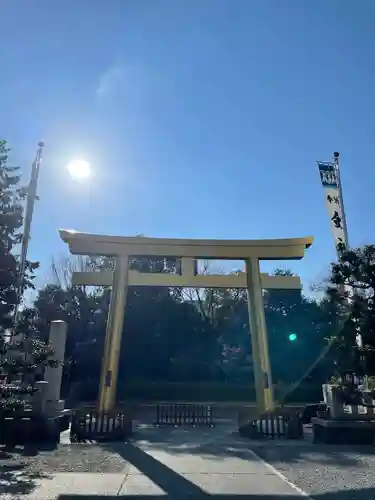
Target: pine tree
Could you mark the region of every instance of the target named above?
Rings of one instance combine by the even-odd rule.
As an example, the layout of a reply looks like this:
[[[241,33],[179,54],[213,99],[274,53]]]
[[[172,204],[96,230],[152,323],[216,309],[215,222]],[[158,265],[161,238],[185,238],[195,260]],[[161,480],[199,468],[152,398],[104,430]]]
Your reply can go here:
[[[375,373],[375,245],[366,245],[362,247],[349,250],[342,255],[338,263],[333,264],[328,290],[328,295],[336,310],[336,314],[342,326],[332,338],[332,355],[336,368],[337,382],[342,385],[345,401],[354,404],[365,404],[362,399],[361,392],[357,390],[358,381],[365,375],[373,377]]]

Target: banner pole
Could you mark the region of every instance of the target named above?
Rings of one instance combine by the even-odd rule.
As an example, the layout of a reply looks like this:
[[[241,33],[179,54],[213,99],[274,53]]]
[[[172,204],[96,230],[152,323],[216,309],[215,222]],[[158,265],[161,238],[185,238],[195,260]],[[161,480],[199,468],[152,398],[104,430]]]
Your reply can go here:
[[[340,168],[339,161],[339,152],[334,152],[333,155],[333,163],[336,173],[338,185],[338,188],[341,201],[342,211],[342,217],[344,233],[347,247],[348,250],[349,248],[349,244],[348,233],[346,217],[342,187]]]
[[[35,201],[37,200],[37,192],[39,173],[42,157],[44,145],[44,142],[39,142],[35,159],[32,165],[30,181],[26,191],[26,207],[24,215],[23,228],[23,232],[20,259],[18,273],[18,279],[16,291],[17,295],[17,303],[16,301],[13,317],[13,333],[14,335],[20,311],[20,305],[24,290],[24,281],[27,263],[27,255],[32,221]]]
[[[319,169],[323,186],[325,190],[326,199],[328,202],[328,208],[334,200],[336,207],[328,209],[331,216],[333,211],[333,217],[331,217],[333,234],[335,243],[338,260],[340,260],[344,251],[349,249],[349,244],[348,233],[341,178],[339,159],[339,152],[333,152],[332,163],[328,163],[318,162]],[[339,288],[346,297],[346,302],[349,308],[351,307],[354,292],[353,287],[346,285],[340,285]],[[362,349],[363,345],[362,337],[358,325],[357,326],[356,343],[358,348]],[[364,388],[368,390],[368,379],[365,374],[363,381]],[[333,174],[331,177],[330,172]]]

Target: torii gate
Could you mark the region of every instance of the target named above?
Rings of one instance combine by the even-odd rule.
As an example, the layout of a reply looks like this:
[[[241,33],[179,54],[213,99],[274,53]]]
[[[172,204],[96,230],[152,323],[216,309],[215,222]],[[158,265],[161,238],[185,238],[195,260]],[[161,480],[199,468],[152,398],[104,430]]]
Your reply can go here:
[[[146,286],[234,288],[246,288],[248,292],[248,304],[257,405],[260,411],[273,410],[275,405],[263,299],[263,289],[301,289],[300,277],[293,276],[271,276],[260,272],[259,260],[298,260],[304,257],[305,250],[311,246],[314,237],[264,240],[226,240],[178,239],[135,237],[118,237],[82,233],[68,230],[60,230],[60,236],[69,246],[70,252],[75,255],[98,256],[112,256],[115,260],[115,271],[87,272],[74,272],[73,277],[73,285],[100,286],[112,286],[112,291],[107,323],[104,358],[102,365],[99,399],[99,411],[111,411],[115,405],[119,360],[127,290],[128,286]],[[142,273],[129,269],[130,258],[134,256],[177,257],[182,261],[181,274],[153,273]],[[235,275],[200,275],[196,273],[196,259],[214,259],[245,260],[246,272]]]

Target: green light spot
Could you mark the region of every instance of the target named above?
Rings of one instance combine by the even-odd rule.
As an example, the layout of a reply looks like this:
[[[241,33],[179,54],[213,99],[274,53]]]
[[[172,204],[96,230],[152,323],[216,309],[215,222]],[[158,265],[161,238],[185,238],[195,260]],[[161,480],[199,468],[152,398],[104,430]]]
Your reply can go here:
[[[297,335],[295,333],[291,333],[290,335],[289,333],[289,341],[291,341],[292,342],[297,340]]]

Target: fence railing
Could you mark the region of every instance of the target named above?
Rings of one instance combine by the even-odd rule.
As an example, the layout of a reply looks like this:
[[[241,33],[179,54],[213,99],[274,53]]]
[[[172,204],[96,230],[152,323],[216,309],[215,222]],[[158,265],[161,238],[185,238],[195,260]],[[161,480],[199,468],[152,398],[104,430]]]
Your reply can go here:
[[[259,420],[254,421],[254,425],[256,429],[259,434],[265,437],[269,437],[272,439],[286,437],[288,428],[288,419],[281,415],[267,414],[262,416]]]
[[[71,441],[76,442],[87,441],[112,441],[123,440],[129,437],[132,432],[132,419],[127,413],[120,411],[108,413],[101,413],[96,410],[86,411],[78,411],[73,412],[71,423],[70,434]]]
[[[303,431],[303,426],[298,413],[284,413],[277,410],[273,412],[268,412],[246,421],[239,422],[239,431],[242,436],[252,439],[266,438],[277,439],[285,438],[288,439],[302,439],[304,434]]]
[[[167,425],[178,426],[186,425],[195,426],[214,426],[213,417],[212,406],[208,404],[161,404],[156,406],[156,425],[161,426]]]

